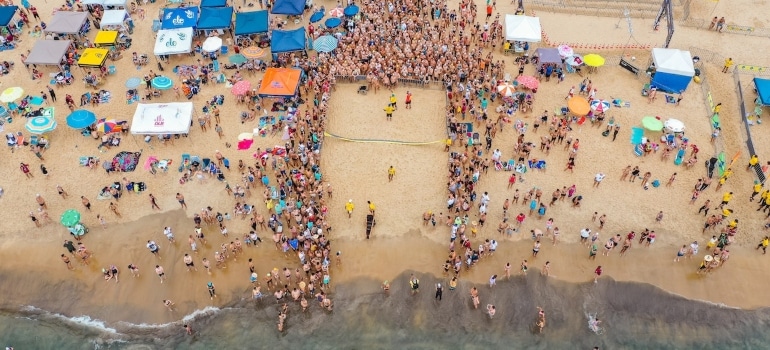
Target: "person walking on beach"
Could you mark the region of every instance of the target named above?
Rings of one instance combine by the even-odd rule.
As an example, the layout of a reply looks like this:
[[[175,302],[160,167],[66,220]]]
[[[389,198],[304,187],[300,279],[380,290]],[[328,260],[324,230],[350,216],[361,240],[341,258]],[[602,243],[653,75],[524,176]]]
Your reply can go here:
[[[488,304],[487,307],[487,312],[491,320],[493,318],[496,312],[496,309],[494,305],[490,304]]]
[[[67,199],[67,198],[69,195],[63,188],[61,185],[57,185],[56,188],[57,192],[63,199]]]
[[[181,205],[182,209],[187,209],[187,206],[185,202],[184,196],[180,193],[176,193],[176,199],[179,203]]]
[[[437,283],[436,286],[436,290],[435,299],[437,299],[440,301],[442,300],[443,290],[441,283]],[[406,105],[408,106],[410,105]],[[406,107],[408,108],[410,107]]]
[[[161,259],[159,255],[159,247],[154,241],[150,240],[148,240],[146,245],[150,252],[154,255],[159,259]]]
[[[392,105],[388,105],[383,109],[386,113],[386,119],[389,121],[391,121],[393,112],[395,110],[393,106]]]
[[[65,264],[68,269],[69,270],[73,270],[74,268],[71,263],[70,259],[64,254],[61,254],[61,258],[62,260]]]
[[[191,270],[191,268],[195,270],[196,271],[198,271],[196,267],[195,268],[194,263],[191,256],[188,254],[186,252],[183,258],[183,261],[185,264],[188,272],[192,271]]]
[[[594,279],[594,283],[598,283],[598,279],[601,275],[603,271],[602,270],[602,266],[600,265],[595,269],[594,273],[595,275]]]
[[[770,237],[766,236],[761,240],[761,241],[756,248],[757,250],[761,248],[762,248],[763,252],[763,255],[767,253],[766,252],[768,245],[770,245]]]
[[[407,91],[406,93],[405,104],[405,108],[407,109],[411,109],[412,99],[412,95],[410,91]]]
[[[210,297],[211,301],[212,300],[216,297],[217,297],[214,284],[212,283],[214,282],[209,282],[207,283],[207,287]]]
[[[413,274],[411,274],[409,282],[411,290],[412,295],[413,295],[419,292],[419,281],[415,275]]]
[[[120,218],[121,216],[121,215],[117,208],[117,205],[110,201],[109,208],[116,216]]]
[[[352,216],[352,212],[353,212],[355,205],[354,207],[353,201],[354,200],[350,199],[349,200],[345,205],[345,209],[348,214],[349,218],[353,217]]]
[[[724,63],[724,65],[722,71],[723,73],[727,73],[728,72],[730,68],[734,63],[732,58],[727,58]],[[715,107],[715,114],[718,114],[719,112]],[[721,103],[720,104],[721,106]]]
[[[162,266],[158,265],[156,265],[155,270],[156,274],[158,275],[161,282],[162,284],[166,278],[165,276],[165,272]]]
[[[391,165],[388,170],[388,180],[390,183],[393,179],[395,175],[396,171],[396,169]]]
[[[161,210],[161,209],[157,204],[155,196],[153,194],[149,194],[149,197],[151,205],[151,209],[156,209]]]
[[[168,310],[173,312],[173,307],[175,304],[170,300],[164,299],[163,302],[164,305]]]

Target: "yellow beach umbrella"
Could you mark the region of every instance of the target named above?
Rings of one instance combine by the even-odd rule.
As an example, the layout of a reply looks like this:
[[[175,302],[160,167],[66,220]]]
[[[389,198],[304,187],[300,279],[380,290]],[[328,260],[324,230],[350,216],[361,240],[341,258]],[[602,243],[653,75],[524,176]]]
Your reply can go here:
[[[4,90],[0,96],[0,102],[7,103],[12,102],[20,98],[21,98],[24,93],[24,90],[20,87],[12,87]]]
[[[605,61],[605,59],[601,56],[597,54],[588,54],[583,57],[583,60],[587,66],[594,67],[599,67],[604,65]]]

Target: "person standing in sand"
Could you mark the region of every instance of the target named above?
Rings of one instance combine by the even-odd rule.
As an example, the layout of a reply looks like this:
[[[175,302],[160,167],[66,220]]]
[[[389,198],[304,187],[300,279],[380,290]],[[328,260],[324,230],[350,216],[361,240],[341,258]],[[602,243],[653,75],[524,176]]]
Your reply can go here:
[[[174,312],[173,307],[175,304],[170,300],[164,299],[163,302],[164,305],[168,310]]]
[[[63,199],[67,199],[67,198],[69,195],[63,188],[61,185],[57,185],[56,188],[57,192]]]
[[[207,287],[210,297],[211,301],[212,300],[216,297],[217,297],[214,284],[212,283],[214,282],[209,282],[207,283]]]
[[[161,210],[161,209],[157,204],[155,196],[153,194],[149,194],[149,197],[151,205],[151,209],[154,209]]]
[[[183,258],[183,261],[185,264],[188,272],[192,271],[191,270],[191,268],[195,270],[196,271],[198,271],[196,267],[195,268],[194,263],[191,256],[187,253],[186,252]]]
[[[109,208],[116,216],[120,218],[121,216],[121,215],[117,208],[117,205],[110,201]]]
[[[158,275],[161,282],[162,284],[166,278],[165,276],[165,272],[162,266],[158,265],[156,265],[155,270],[156,274]]]
[[[594,279],[594,283],[598,283],[598,279],[601,275],[603,271],[602,270],[602,266],[600,265],[595,269],[594,273],[595,275]]]
[[[345,205],[345,209],[348,214],[349,219],[350,218],[352,217],[352,212],[353,212],[355,205],[354,207],[353,201],[351,198]]]
[[[395,175],[396,171],[396,169],[391,165],[388,170],[388,180],[390,183],[393,179]]]
[[[65,264],[68,269],[69,270],[73,270],[74,268],[71,263],[70,259],[64,254],[61,254],[61,258],[62,260]]]
[[[176,193],[176,199],[179,203],[182,209],[186,210],[187,208],[184,197],[181,193]]]

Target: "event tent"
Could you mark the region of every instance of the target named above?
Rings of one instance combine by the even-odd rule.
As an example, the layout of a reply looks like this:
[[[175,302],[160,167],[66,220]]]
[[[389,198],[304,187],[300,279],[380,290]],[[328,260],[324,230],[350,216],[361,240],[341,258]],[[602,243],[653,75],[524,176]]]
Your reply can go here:
[[[268,11],[263,11],[241,12],[235,14],[235,35],[245,35],[262,33],[266,33],[268,29],[269,18]]]
[[[198,19],[199,11],[198,7],[192,7],[188,8],[167,8],[163,10],[163,15],[161,23],[161,29],[171,29],[191,27],[196,27]]]
[[[93,42],[96,47],[104,47],[115,46],[119,34],[117,31],[101,30],[96,34]]]
[[[561,64],[562,60],[557,48],[538,48],[536,51],[539,58],[539,61],[541,64],[546,63],[552,63]]]
[[[293,30],[273,30],[271,40],[271,52],[274,54],[287,52],[302,51],[306,49],[306,36],[304,26]]]
[[[272,14],[285,15],[295,16],[302,15],[304,11],[305,5],[305,0],[276,0],[274,4],[271,12]]]
[[[124,27],[124,20],[129,17],[126,10],[106,10],[103,14],[100,24],[100,28],[111,27]]]
[[[531,42],[541,42],[542,32],[540,21],[538,17],[532,17],[520,15],[513,15],[507,14],[505,18],[506,31],[505,38],[506,40]]]
[[[102,5],[104,4],[104,0],[81,0],[81,4],[84,5]]]
[[[112,6],[117,7],[121,7],[125,9],[126,7],[127,0],[104,0],[103,5],[107,7]]]
[[[47,32],[61,34],[78,34],[83,25],[87,20],[88,12],[77,12],[57,11],[44,31]]]
[[[652,48],[652,55],[656,70],[652,78],[651,85],[655,87],[659,90],[671,93],[679,93],[685,90],[695,74],[692,57],[689,51],[684,51],[676,49]]]
[[[258,93],[260,97],[281,97],[294,96],[297,91],[302,74],[301,69],[281,68],[268,68],[265,72]]]
[[[30,53],[24,63],[27,64],[50,65],[59,65],[64,58],[71,44],[71,40],[37,40],[35,43]]]
[[[762,105],[766,106],[770,106],[770,79],[761,78],[755,77],[753,80],[755,85],[759,101]]]
[[[189,27],[185,28],[159,30],[156,37],[156,42],[154,48],[154,55],[166,55],[186,53],[191,52],[193,37],[193,29]]]
[[[200,5],[201,8],[208,7],[226,7],[227,5],[227,0],[201,0]]]
[[[95,48],[86,48],[82,53],[79,58],[77,64],[79,67],[88,68],[99,68],[103,66],[108,56],[109,49]]]
[[[8,26],[11,22],[18,9],[18,6],[0,6],[0,27],[4,27]]]
[[[189,133],[190,125],[192,120],[193,106],[193,102],[184,102],[178,103],[171,102],[167,103],[148,104],[138,103],[130,129],[132,134],[145,135],[184,134]]]
[[[201,9],[200,16],[198,22],[197,29],[202,30],[207,30],[226,29],[231,28],[233,9],[232,7],[207,7]]]

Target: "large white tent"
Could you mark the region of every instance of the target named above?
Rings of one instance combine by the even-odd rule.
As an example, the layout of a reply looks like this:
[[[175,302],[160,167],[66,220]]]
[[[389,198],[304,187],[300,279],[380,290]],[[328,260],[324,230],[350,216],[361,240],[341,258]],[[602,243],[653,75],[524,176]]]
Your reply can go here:
[[[171,103],[144,104],[138,103],[131,126],[131,133],[141,135],[185,134],[189,133],[193,110],[193,103],[189,102]]]
[[[78,34],[81,28],[88,19],[88,12],[83,12],[57,11],[44,31],[49,33],[66,34]]]
[[[653,60],[656,70],[651,82],[651,84],[660,90],[672,93],[680,93],[686,89],[695,73],[692,57],[689,51],[684,51],[676,49],[653,48],[652,52]]]
[[[186,53],[191,53],[193,33],[193,28],[189,27],[185,28],[160,30],[157,35],[154,50],[154,55],[166,55]]]
[[[105,10],[100,23],[100,27],[103,29],[110,26],[117,27],[124,27],[124,21],[127,17],[127,10]]]
[[[542,31],[540,21],[538,17],[532,17],[520,15],[513,15],[507,14],[505,18],[506,32],[505,40],[515,41],[536,42],[540,42],[542,37]]]

